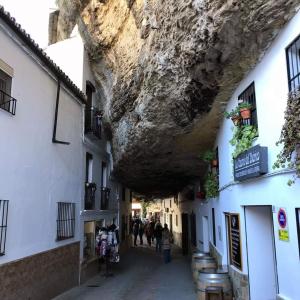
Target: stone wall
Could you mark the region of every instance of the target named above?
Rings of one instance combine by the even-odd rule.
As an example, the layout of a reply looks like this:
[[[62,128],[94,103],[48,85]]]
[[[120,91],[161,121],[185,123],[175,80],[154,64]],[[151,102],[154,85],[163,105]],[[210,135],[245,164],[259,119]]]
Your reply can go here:
[[[279,31],[296,12],[299,6],[299,1],[273,0],[258,0],[228,1],[212,0],[208,1],[190,0],[110,0],[102,1],[80,0],[58,0],[60,10],[58,22],[58,39],[68,37],[77,23],[89,54],[92,69],[103,104],[103,120],[112,138],[114,162],[114,175],[121,180],[123,184],[140,193],[171,195],[180,190],[194,179],[203,176],[206,170],[206,164],[199,159],[199,154],[212,147],[225,106],[237,85],[247,73],[260,59]]]
[[[76,242],[71,244],[47,251],[5,264],[0,266],[0,299],[7,300],[15,300],[19,299],[28,300],[45,300],[50,299],[70,288],[78,284],[79,276],[79,263],[80,243]]]

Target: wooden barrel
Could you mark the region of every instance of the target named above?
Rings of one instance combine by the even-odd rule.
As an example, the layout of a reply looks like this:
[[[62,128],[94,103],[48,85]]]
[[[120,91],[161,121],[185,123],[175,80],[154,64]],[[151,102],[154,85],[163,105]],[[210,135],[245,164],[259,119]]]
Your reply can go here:
[[[201,270],[207,268],[216,268],[217,266],[216,262],[214,258],[210,256],[206,256],[204,255],[202,256],[194,257],[192,265],[193,275],[194,282],[196,283],[198,278],[199,272]]]
[[[215,269],[211,268],[213,269],[203,269],[199,271],[199,274],[197,284],[197,292],[198,300],[205,300],[206,298],[206,289],[209,287],[222,287],[223,293],[223,299],[226,300],[231,300],[233,299],[232,292],[232,287],[228,272],[223,270],[217,269]],[[209,299],[214,300],[220,299],[217,295],[210,295]]]

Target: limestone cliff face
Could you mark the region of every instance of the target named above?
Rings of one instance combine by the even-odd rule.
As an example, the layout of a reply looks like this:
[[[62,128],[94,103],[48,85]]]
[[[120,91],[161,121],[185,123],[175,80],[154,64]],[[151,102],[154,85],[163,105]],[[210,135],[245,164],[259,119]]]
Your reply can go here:
[[[250,68],[254,66],[283,25],[294,15],[299,4],[300,0],[132,0],[59,0],[60,11],[59,20],[59,35],[61,39],[66,38],[77,23],[87,46],[93,71],[103,98],[105,115],[111,127],[116,173],[125,184],[141,192],[147,193],[164,192],[171,193],[185,185],[190,179],[203,174],[203,166],[199,160],[198,155],[202,150],[212,146],[224,106],[236,85]]]

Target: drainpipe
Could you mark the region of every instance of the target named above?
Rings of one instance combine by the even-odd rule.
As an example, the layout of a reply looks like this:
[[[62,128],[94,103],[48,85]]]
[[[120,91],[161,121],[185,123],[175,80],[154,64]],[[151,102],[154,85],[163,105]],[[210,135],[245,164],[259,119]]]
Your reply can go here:
[[[53,130],[52,143],[63,144],[63,145],[67,145],[71,144],[69,142],[61,141],[56,139],[57,119],[58,115],[59,102],[60,96],[60,92],[61,84],[60,86],[60,81],[58,78],[57,83],[57,87],[56,104],[55,110],[54,125]]]

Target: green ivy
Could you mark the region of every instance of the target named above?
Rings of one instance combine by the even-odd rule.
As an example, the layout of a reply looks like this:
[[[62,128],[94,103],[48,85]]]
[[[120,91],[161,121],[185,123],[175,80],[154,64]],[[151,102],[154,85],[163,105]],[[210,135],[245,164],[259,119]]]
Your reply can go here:
[[[234,152],[233,150],[232,156],[234,159],[239,155],[250,148],[252,145],[253,141],[258,135],[258,131],[256,127],[257,126],[249,125],[242,125],[240,126],[235,126],[233,130],[233,136],[231,140],[230,139],[230,144],[235,147]]]
[[[280,168],[296,168],[296,174],[293,178],[288,181],[288,185],[295,183],[295,179],[300,177],[300,90],[289,93],[286,110],[284,116],[285,122],[281,131],[281,135],[279,140],[275,145],[284,144],[282,149],[277,156],[277,159],[273,165],[273,169]]]
[[[206,162],[209,163],[213,160],[216,159],[216,152],[211,150],[207,150],[202,154],[200,155],[200,159],[201,159]]]
[[[206,198],[214,198],[218,196],[219,194],[219,186],[218,177],[217,175],[212,173],[208,173],[205,179],[204,187]]]

